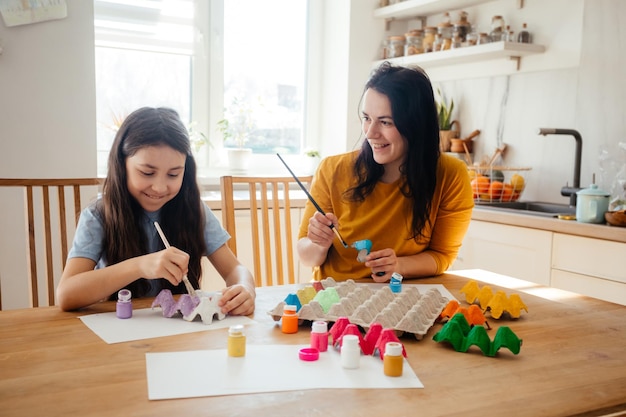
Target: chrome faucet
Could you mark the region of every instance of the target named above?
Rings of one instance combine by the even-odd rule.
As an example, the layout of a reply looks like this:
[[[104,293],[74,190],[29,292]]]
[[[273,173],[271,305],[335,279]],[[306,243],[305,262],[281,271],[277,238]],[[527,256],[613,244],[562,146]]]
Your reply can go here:
[[[537,134],[545,136],[549,134],[558,135],[570,135],[574,137],[576,141],[576,147],[574,173],[574,182],[572,188],[567,184],[561,190],[561,196],[570,196],[570,206],[576,206],[576,192],[581,190],[580,184],[581,168],[582,146],[582,138],[579,132],[572,129],[550,128],[540,128]]]

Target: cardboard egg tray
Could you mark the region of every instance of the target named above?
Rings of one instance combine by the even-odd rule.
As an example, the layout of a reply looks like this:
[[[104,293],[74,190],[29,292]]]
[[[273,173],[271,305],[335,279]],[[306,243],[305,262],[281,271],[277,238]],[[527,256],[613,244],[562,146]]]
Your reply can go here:
[[[321,320],[335,323],[340,317],[347,317],[349,321],[367,330],[374,323],[380,323],[384,329],[394,329],[398,337],[405,333],[413,334],[420,341],[438,318],[449,300],[441,295],[437,289],[430,289],[423,294],[415,286],[405,285],[400,293],[393,293],[388,286],[377,289],[373,289],[365,284],[360,286],[352,280],[337,283],[331,278],[321,281],[323,289],[316,291],[313,287],[309,286],[299,290],[297,294],[291,294],[268,313],[278,322],[281,318],[284,305],[292,304],[295,296],[301,305],[298,313],[300,322]]]

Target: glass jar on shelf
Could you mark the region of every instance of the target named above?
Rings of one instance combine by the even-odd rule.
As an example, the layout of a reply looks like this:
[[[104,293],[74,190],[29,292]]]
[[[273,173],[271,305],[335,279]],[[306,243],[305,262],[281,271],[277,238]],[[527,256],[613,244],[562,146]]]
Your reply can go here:
[[[405,36],[406,40],[404,54],[405,56],[414,55],[418,54],[423,53],[423,30],[415,29],[417,30],[412,30],[406,33]]]
[[[447,22],[443,22],[438,25],[437,30],[438,28],[438,34],[441,38],[441,46],[439,49],[433,48],[436,50],[446,50],[451,48],[452,37],[453,29],[453,25]]]
[[[492,42],[497,42],[503,40],[503,35],[505,38],[507,34],[505,29],[505,25],[504,18],[500,15],[493,15],[491,25],[491,30],[489,34],[490,40]]]
[[[470,33],[471,25],[468,20],[468,13],[462,10],[459,14],[459,21],[455,22],[453,26],[455,31],[464,43],[467,39],[467,35]]]
[[[523,25],[522,29],[519,33],[517,38],[517,42],[524,43],[530,43],[532,42],[532,38],[530,32],[529,32],[527,27],[527,23],[523,23]]]
[[[479,36],[477,32],[473,29],[471,29],[467,35],[466,37],[466,41],[465,42],[466,46],[473,46],[477,44]]]
[[[388,53],[389,41],[390,40],[386,39],[381,42],[381,49],[380,53],[381,59],[385,60],[386,59],[388,58],[387,53]]]
[[[507,24],[506,31],[506,36],[504,36],[502,40],[504,40],[507,42],[515,42],[516,40],[515,34],[513,30]]]
[[[452,39],[451,49],[455,49],[460,48],[463,46],[463,43],[462,39],[459,35],[455,35]]]
[[[440,33],[436,33],[435,35],[435,39],[433,45],[433,52],[435,52],[443,50],[444,41],[443,38]]]
[[[437,32],[437,28],[432,26],[424,27],[423,49],[424,52],[432,52],[433,50],[433,46],[435,39],[435,35]]]
[[[387,58],[393,58],[402,57],[404,54],[405,37],[401,35],[397,35],[388,37]]]
[[[479,45],[489,43],[491,42],[490,36],[486,32],[482,32],[478,34],[477,45]]]

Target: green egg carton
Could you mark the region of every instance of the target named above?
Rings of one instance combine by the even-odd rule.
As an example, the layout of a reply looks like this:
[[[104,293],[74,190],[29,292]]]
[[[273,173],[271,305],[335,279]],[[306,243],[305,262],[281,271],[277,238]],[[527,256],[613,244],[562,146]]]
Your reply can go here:
[[[456,351],[461,352],[467,352],[472,345],[479,347],[485,356],[494,357],[501,347],[507,347],[513,354],[517,355],[520,351],[522,342],[508,326],[502,326],[497,331],[493,341],[490,340],[486,330],[483,326],[477,326],[471,327],[468,323],[463,314],[457,313],[444,325],[442,329],[433,336],[433,340],[437,342],[449,342]]]

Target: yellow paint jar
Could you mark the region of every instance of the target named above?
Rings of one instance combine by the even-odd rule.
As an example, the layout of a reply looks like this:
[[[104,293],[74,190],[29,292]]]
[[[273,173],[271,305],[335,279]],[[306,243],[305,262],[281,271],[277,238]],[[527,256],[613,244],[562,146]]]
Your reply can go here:
[[[385,350],[383,359],[384,375],[392,377],[398,377],[402,375],[403,371],[403,367],[402,344],[397,342],[388,342],[385,346]]]

